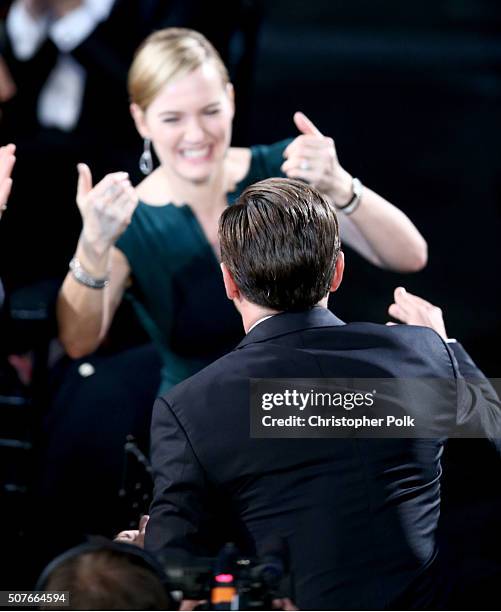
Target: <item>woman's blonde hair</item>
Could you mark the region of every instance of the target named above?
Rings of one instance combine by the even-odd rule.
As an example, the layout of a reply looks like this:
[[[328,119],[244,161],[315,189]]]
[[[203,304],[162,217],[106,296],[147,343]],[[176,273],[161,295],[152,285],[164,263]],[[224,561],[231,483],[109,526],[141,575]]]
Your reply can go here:
[[[144,111],[166,84],[193,71],[208,61],[212,62],[220,74],[224,86],[229,82],[228,72],[220,56],[214,47],[203,35],[196,31],[184,28],[168,28],[157,31],[146,38],[137,50],[128,75],[128,89],[131,102],[135,103]]]

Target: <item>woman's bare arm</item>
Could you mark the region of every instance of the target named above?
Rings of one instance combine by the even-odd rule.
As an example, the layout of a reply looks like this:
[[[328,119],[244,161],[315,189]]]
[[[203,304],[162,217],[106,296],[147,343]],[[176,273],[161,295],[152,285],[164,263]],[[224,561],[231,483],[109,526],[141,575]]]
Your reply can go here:
[[[94,277],[99,278],[109,275],[109,284],[103,289],[92,289],[76,281],[71,272],[67,274],[58,297],[57,308],[57,316],[59,328],[59,338],[69,356],[73,358],[79,358],[96,350],[105,336],[111,324],[114,315],[121,301],[130,276],[130,269],[126,258],[120,250],[113,247],[106,258],[106,264],[93,266],[88,261],[85,256],[83,247],[79,244],[77,255],[85,270]]]
[[[124,254],[113,245],[128,226],[137,203],[137,197],[125,173],[116,173],[108,175],[93,188],[92,177],[87,166],[80,164],[77,197],[77,202],[83,219],[83,227],[75,255],[81,269],[92,279],[108,279],[107,287],[93,288],[78,280],[77,276],[73,271],[67,274],[58,297],[57,312],[60,339],[67,353],[75,359],[96,350],[108,330],[116,310],[121,300],[130,276],[130,267]]]

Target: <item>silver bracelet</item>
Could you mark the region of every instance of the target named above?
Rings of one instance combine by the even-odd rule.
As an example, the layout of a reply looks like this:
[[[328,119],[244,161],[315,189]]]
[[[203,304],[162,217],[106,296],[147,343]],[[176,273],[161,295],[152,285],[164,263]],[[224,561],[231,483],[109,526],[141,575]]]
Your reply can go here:
[[[342,211],[345,215],[349,215],[353,213],[358,207],[360,205],[363,186],[358,178],[352,178],[352,184],[353,196],[345,205],[341,206],[335,205],[337,210]]]
[[[96,278],[88,274],[82,266],[78,258],[75,255],[70,262],[69,267],[72,273],[74,279],[81,284],[93,289],[102,289],[109,285],[109,277],[107,276],[103,278]]]

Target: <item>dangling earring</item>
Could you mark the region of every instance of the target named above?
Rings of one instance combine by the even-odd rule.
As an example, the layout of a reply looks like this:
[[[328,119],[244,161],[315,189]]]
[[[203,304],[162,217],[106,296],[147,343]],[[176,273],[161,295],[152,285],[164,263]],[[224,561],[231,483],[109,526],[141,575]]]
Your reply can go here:
[[[139,167],[141,172],[145,175],[147,175],[151,173],[153,169],[153,161],[151,151],[151,140],[145,137],[144,142],[144,148],[143,152],[140,157],[139,162]]]

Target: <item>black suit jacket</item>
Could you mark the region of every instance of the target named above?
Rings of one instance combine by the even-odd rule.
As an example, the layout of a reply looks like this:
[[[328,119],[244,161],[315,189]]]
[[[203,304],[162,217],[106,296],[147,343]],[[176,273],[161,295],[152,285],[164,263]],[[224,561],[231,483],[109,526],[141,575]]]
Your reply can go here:
[[[459,376],[458,364],[448,345],[431,329],[405,326],[389,327],[366,323],[344,324],[327,310],[319,307],[307,312],[279,314],[253,328],[236,349],[157,400],[152,421],[152,459],[155,477],[155,490],[145,542],[147,548],[156,551],[175,546],[195,553],[204,553],[209,534],[205,533],[207,510],[215,500],[224,501],[237,518],[242,539],[251,553],[259,550],[271,535],[285,537],[289,551],[297,605],[304,609],[380,609],[398,606],[406,608],[430,606],[433,594],[432,567],[437,553],[435,537],[440,507],[440,459],[444,440],[308,439],[254,439],[249,436],[249,378],[396,377],[433,377],[453,379]],[[475,397],[476,410],[496,415],[496,401]],[[470,359],[468,373],[482,377]],[[437,410],[447,410],[446,401]]]

